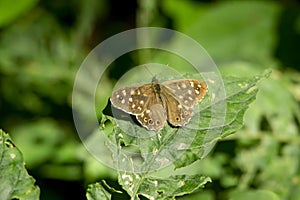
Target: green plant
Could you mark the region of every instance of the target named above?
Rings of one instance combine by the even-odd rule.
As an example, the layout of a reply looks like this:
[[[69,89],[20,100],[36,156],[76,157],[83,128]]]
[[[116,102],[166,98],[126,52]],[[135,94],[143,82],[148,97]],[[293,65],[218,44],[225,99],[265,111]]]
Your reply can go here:
[[[0,130],[0,190],[0,195],[1,199],[19,199],[26,200],[39,199],[40,191],[39,187],[34,185],[35,181],[31,176],[29,176],[26,170],[22,154],[18,148],[14,145],[9,135]]]
[[[130,198],[118,183],[117,174],[102,165],[87,152],[79,139],[72,120],[71,101],[72,87],[76,71],[87,53],[97,44],[112,35],[131,28],[143,26],[157,26],[169,28],[179,31],[191,37],[201,44],[213,58],[222,74],[238,77],[251,77],[268,68],[272,68],[273,73],[260,86],[255,100],[244,115],[244,126],[235,133],[220,139],[211,153],[202,160],[198,160],[194,155],[200,155],[191,150],[184,159],[179,159],[174,165],[158,172],[150,172],[146,178],[151,175],[161,179],[170,176],[201,174],[211,178],[213,182],[206,182],[204,190],[198,189],[191,194],[177,199],[205,199],[209,200],[238,199],[284,199],[289,200],[300,199],[300,164],[299,137],[300,111],[299,106],[300,92],[299,55],[299,7],[296,1],[239,1],[221,0],[217,1],[169,0],[160,1],[150,0],[141,0],[129,10],[122,8],[122,13],[110,0],[48,1],[25,0],[16,4],[8,1],[2,1],[0,7],[0,108],[1,114],[0,123],[2,128],[11,134],[13,141],[22,152],[26,168],[35,179],[41,190],[41,199],[48,198],[74,195],[78,198],[84,198],[86,185],[101,180],[98,184],[91,184],[88,191],[89,198],[104,194],[111,195],[111,199]],[[134,63],[128,56],[113,63],[114,67],[103,80],[105,91],[97,94],[96,112],[100,117],[115,80]],[[186,61],[165,54],[159,55],[150,54],[139,59],[140,63],[151,61],[169,65],[180,71],[185,71]],[[18,169],[10,169],[13,175],[1,177],[9,180],[18,174]],[[104,116],[105,125],[113,125],[114,119]],[[83,95],[80,103],[81,109],[85,110],[87,103]],[[131,144],[126,138],[115,138],[123,144]],[[7,189],[9,185],[1,179],[0,188]],[[139,150],[132,144],[129,149],[133,152]],[[24,168],[23,162],[18,160],[20,168]],[[1,175],[9,165],[1,169]],[[58,184],[46,184],[49,180]],[[186,176],[181,179],[192,180]],[[90,86],[87,80],[85,87]],[[93,75],[92,71],[87,76]],[[173,170],[176,163],[177,169]]]
[[[204,188],[205,184],[211,181],[211,178],[204,175],[194,174],[177,174],[176,169],[183,168],[187,168],[193,163],[204,158],[215,143],[215,142],[228,136],[235,132],[243,126],[243,116],[250,103],[254,100],[257,92],[255,87],[259,80],[268,76],[271,72],[267,72],[261,75],[258,75],[250,79],[246,79],[230,77],[225,77],[224,82],[226,93],[226,97],[212,105],[210,104],[209,97],[202,102],[199,109],[189,123],[198,125],[192,129],[188,127],[174,128],[168,126],[158,133],[149,137],[139,137],[148,135],[149,131],[125,121],[120,122],[124,128],[122,130],[111,116],[102,115],[102,130],[101,134],[106,134],[108,139],[107,146],[111,150],[113,159],[114,165],[118,171],[118,182],[132,199],[138,199],[143,196],[149,199],[173,199],[177,196],[189,194],[200,188]],[[115,192],[106,184],[101,184],[97,183],[89,186],[88,193],[88,199],[98,199],[103,198],[108,199],[112,198],[110,192]],[[210,125],[210,120],[213,116],[212,107],[216,106],[226,104],[225,122],[220,126],[215,127]],[[169,171],[168,176],[157,176],[164,165],[168,161],[172,163],[175,169]],[[112,122],[112,132],[105,131],[106,125]],[[201,115],[200,122],[196,118]],[[185,146],[189,148],[180,148],[180,146]],[[129,151],[134,154],[128,154]],[[222,113],[217,114],[222,115]]]
[[[192,124],[197,124],[196,128],[190,129],[189,127],[175,128],[168,126],[163,129],[160,133],[154,135],[150,138],[135,137],[140,134],[149,135],[147,130],[138,126],[130,124],[130,122],[123,121],[128,129],[120,129],[112,117],[105,115],[102,116],[102,129],[101,134],[106,134],[108,141],[107,146],[112,152],[114,164],[118,171],[118,182],[127,193],[131,199],[139,199],[143,196],[149,199],[173,199],[177,196],[189,194],[204,187],[206,183],[211,182],[211,178],[207,176],[198,174],[188,174],[178,173],[176,169],[183,168],[188,168],[193,163],[204,158],[213,146],[215,142],[228,136],[235,132],[242,127],[244,114],[250,103],[255,99],[257,91],[256,85],[261,79],[269,76],[270,70],[261,75],[258,75],[250,79],[245,79],[229,77],[224,77],[224,83],[226,91],[226,97],[213,105],[210,104],[209,97],[202,102],[199,109],[193,116],[201,115],[200,125],[194,116],[190,122]],[[33,179],[27,175],[24,165],[21,152],[15,148],[8,135],[1,131],[1,137],[2,145],[0,151],[2,159],[0,163],[1,167],[1,183],[11,181],[0,186],[14,189],[9,192],[3,188],[0,192],[0,196],[10,198],[18,197],[22,199],[37,199],[39,195],[39,189],[33,185]],[[103,179],[103,182],[89,185],[87,192],[87,199],[111,199],[113,193],[122,193],[122,192],[109,186]],[[222,126],[215,127],[211,127],[209,123],[212,116],[212,106],[221,105],[225,103],[226,107],[225,120]],[[169,175],[159,176],[160,171],[162,171],[166,160],[170,160],[174,168],[169,171]],[[140,158],[135,158],[126,153],[130,147],[136,147],[132,150],[139,153]],[[106,126],[112,122],[113,128],[111,132],[107,132]],[[14,178],[10,178],[11,174],[18,175]],[[178,148],[186,144],[188,148]],[[28,184],[22,184],[25,180]],[[137,161],[142,158],[142,162]]]

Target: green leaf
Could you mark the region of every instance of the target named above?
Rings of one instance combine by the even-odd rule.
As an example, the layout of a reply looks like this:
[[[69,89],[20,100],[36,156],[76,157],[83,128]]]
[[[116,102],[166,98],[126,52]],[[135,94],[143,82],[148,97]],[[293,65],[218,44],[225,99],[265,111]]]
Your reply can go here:
[[[243,126],[243,116],[250,103],[255,99],[257,91],[256,85],[261,79],[269,76],[272,71],[268,70],[266,72],[248,79],[243,78],[227,77],[223,79],[226,92],[226,96],[218,101],[214,102],[210,101],[214,94],[210,93],[194,110],[194,115],[188,124],[180,128],[176,128],[167,126],[159,132],[149,131],[129,121],[117,119],[103,115],[102,122],[103,131],[105,128],[105,123],[110,120],[114,128],[111,133],[104,131],[107,138],[106,146],[110,149],[115,167],[120,173],[127,172],[119,175],[119,182],[131,197],[137,198],[137,194],[142,194],[147,197],[161,198],[162,199],[190,193],[200,185],[194,185],[190,187],[178,187],[178,180],[193,180],[198,179],[205,180],[202,186],[208,181],[207,177],[196,176],[194,177],[183,176],[164,178],[156,178],[149,176],[150,171],[159,170],[171,164],[176,168],[185,167],[196,161],[205,157],[220,138],[223,138],[235,132]],[[212,126],[211,121],[215,118],[221,118],[225,116],[223,124],[216,126]],[[165,191],[164,185],[168,185],[169,188],[173,187],[179,189],[176,191]],[[157,187],[149,187],[150,182],[157,184]],[[219,85],[210,85],[213,87],[219,87]]]
[[[199,159],[205,157],[212,147],[212,146],[218,139],[223,138],[235,132],[240,129],[243,125],[243,117],[245,112],[249,105],[255,99],[258,90],[254,88],[258,81],[270,75],[271,71],[267,70],[265,73],[261,74],[249,79],[245,79],[232,77],[227,77],[223,78],[226,91],[226,96],[223,102],[217,102],[221,104],[225,103],[227,104],[226,111],[226,116],[225,121],[223,125],[218,127],[203,127],[202,129],[197,131],[196,136],[192,144],[190,149],[186,150],[178,160],[173,163],[176,168],[184,167],[194,162]],[[209,106],[200,112],[202,116],[207,116],[211,117],[210,113],[212,108],[210,104]],[[217,134],[220,129],[222,132],[219,138],[218,134]],[[207,132],[208,133],[213,136],[206,136]],[[209,138],[209,140],[205,141],[204,138]]]
[[[101,184],[97,183],[93,184],[92,184],[88,186],[87,193],[86,195],[88,200],[102,200],[104,199],[109,200],[111,199],[111,195]]]
[[[112,197],[112,193],[122,193],[122,192],[111,187],[103,180],[102,183],[99,183],[91,184],[88,186],[87,193],[86,195],[88,200],[99,200],[106,199],[110,200]]]
[[[28,174],[25,168],[22,154],[17,147],[13,144],[9,135],[0,130],[0,195],[1,199],[16,199],[27,200],[39,199],[40,189],[34,185],[35,180],[30,176]]]
[[[211,181],[210,177],[206,177],[199,175],[191,175],[193,176],[181,175],[173,176],[165,178],[161,178],[148,176],[143,177],[139,175],[127,173],[120,173],[119,182],[123,187],[129,194],[130,196],[138,199],[138,195],[142,195],[150,199],[175,199],[176,196],[180,196],[191,193],[200,188],[203,188],[206,183]]]

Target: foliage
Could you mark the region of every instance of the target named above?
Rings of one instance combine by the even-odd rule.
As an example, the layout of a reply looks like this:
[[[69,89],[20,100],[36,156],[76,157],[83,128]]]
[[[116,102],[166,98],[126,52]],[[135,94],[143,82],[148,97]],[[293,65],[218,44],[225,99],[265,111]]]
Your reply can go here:
[[[213,1],[171,0],[159,1],[139,0],[137,5],[129,1],[123,2],[90,0],[68,1],[44,1],[27,0],[16,3],[0,1],[0,93],[1,127],[9,132],[14,142],[23,153],[27,168],[41,189],[41,199],[53,198],[60,199],[64,195],[76,198],[84,198],[86,185],[104,178],[107,183],[91,184],[87,192],[87,197],[96,199],[108,195],[113,199],[122,196],[126,191],[122,190],[120,184],[126,185],[124,181],[118,184],[117,175],[111,170],[100,164],[86,151],[80,142],[73,126],[71,103],[72,88],[76,72],[87,53],[100,42],[114,34],[138,26],[160,26],[177,30],[195,39],[208,51],[224,76],[242,77],[238,81],[247,80],[269,68],[274,72],[258,86],[259,90],[256,99],[245,113],[244,126],[232,124],[238,132],[234,134],[230,131],[226,132],[211,153],[201,161],[194,157],[197,153],[189,152],[186,157],[176,162],[176,174],[171,174],[175,171],[171,168],[149,174],[159,178],[157,182],[163,182],[161,178],[185,175],[180,178],[188,180],[196,174],[211,178],[213,182],[205,183],[205,189],[197,189],[194,194],[177,198],[181,199],[268,199],[300,199],[299,168],[300,81],[299,66],[299,4],[295,1],[239,1],[223,0]],[[135,57],[130,55],[121,58],[112,64],[112,68],[102,80],[107,86],[101,95],[97,94],[98,103],[97,112],[99,116],[106,104],[115,80],[133,65]],[[151,61],[174,66],[181,71],[185,71],[186,61],[163,54],[152,53]],[[161,191],[165,191],[162,185],[158,193],[153,190],[151,195],[157,195]],[[170,190],[170,196],[180,194]],[[82,105],[83,110],[86,103],[83,98]],[[24,170],[23,163],[18,165]],[[53,181],[57,184],[47,184]]]
[[[22,154],[18,148],[13,144],[9,135],[0,130],[0,175],[0,195],[1,199],[13,199],[28,200],[39,199],[40,192],[39,187],[34,185],[35,180],[30,176],[28,174],[26,170]]]
[[[106,133],[109,141],[107,144],[112,152],[112,156],[115,164],[114,166],[118,171],[119,175],[118,179],[124,190],[130,195],[132,199],[139,199],[139,194],[150,199],[167,199],[191,193],[199,188],[203,188],[206,183],[212,180],[208,177],[197,175],[181,175],[165,177],[161,178],[150,175],[153,170],[157,171],[162,168],[171,163],[177,168],[186,167],[198,160],[203,158],[211,149],[214,142],[235,132],[243,125],[243,115],[248,106],[255,98],[257,90],[253,88],[261,78],[268,76],[270,72],[264,74],[250,79],[240,79],[232,77],[223,79],[226,91],[226,97],[213,104],[211,101],[205,101],[200,105],[200,109],[195,112],[193,117],[189,123],[197,125],[191,127],[187,125],[181,128],[166,127],[161,132],[145,137],[148,133],[144,128],[133,125],[129,122],[116,123],[111,117],[103,116],[102,125],[103,128],[109,119],[114,127],[111,133]],[[213,126],[208,122],[213,118],[214,106],[218,107],[224,104],[226,105],[225,112],[225,120],[222,125],[217,126]],[[138,148],[134,151],[139,153],[128,153],[128,148],[133,146]],[[219,115],[221,115],[221,108],[217,109]],[[138,161],[137,156],[143,161]],[[197,116],[201,116],[199,121]]]
[[[37,1],[35,0],[25,0],[23,1],[19,1],[14,4],[12,4],[8,1],[1,1],[0,4],[0,14],[1,12],[0,19],[0,27],[5,25],[9,23],[24,13],[28,12],[29,9],[35,5]]]

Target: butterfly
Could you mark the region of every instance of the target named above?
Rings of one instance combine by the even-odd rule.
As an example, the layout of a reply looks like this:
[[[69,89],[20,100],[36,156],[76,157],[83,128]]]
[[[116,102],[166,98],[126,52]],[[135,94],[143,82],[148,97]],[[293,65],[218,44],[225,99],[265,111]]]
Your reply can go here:
[[[113,106],[135,116],[139,123],[144,127],[149,130],[159,131],[164,127],[167,120],[173,127],[180,127],[186,125],[193,115],[193,107],[203,99],[208,90],[207,84],[201,81],[193,79],[170,80],[160,83],[159,84],[155,76],[151,83],[137,86],[125,87],[113,92],[110,100]]]

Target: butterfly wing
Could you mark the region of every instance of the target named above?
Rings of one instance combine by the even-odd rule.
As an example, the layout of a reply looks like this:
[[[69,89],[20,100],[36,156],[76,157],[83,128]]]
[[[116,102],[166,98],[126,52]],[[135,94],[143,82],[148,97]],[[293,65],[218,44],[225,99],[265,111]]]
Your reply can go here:
[[[202,100],[205,95],[207,91],[207,86],[204,82],[192,79],[185,79],[181,80],[175,80],[163,82],[161,85],[162,93],[161,92],[162,99],[164,103],[163,104],[167,111],[167,116],[168,120],[172,125],[177,126],[182,126],[189,122],[192,116],[193,112],[193,108],[196,104]]]
[[[160,85],[162,85],[168,89],[176,98],[180,103],[181,105],[189,107],[192,107],[201,101],[206,94],[208,89],[207,85],[203,82],[198,80],[192,79],[184,79],[180,80],[173,80],[164,82]]]
[[[186,106],[182,106],[178,100],[177,100],[175,95],[172,93],[166,88],[165,87],[164,92],[161,93],[161,98],[163,102],[163,105],[167,111],[167,118],[170,124],[171,124],[174,126],[182,126],[188,123],[192,116],[193,112],[192,108]]]
[[[127,87],[114,91],[110,99],[113,106],[126,112],[131,114],[136,115],[136,119],[140,122],[140,124],[149,130],[153,130],[157,131],[162,129],[165,125],[166,121],[166,112],[159,99],[152,87],[152,84],[148,84],[138,87]]]
[[[150,99],[150,95],[153,90],[152,89],[151,84],[147,84],[139,87],[125,87],[121,89],[114,91],[111,97],[110,96],[110,100],[113,106],[126,112],[130,114],[131,114],[135,115],[143,113],[148,104]]]
[[[189,122],[193,113],[193,106],[202,100],[207,91],[207,85],[203,82],[192,79],[185,79],[181,80],[176,80],[163,82],[162,84],[158,84],[154,81],[150,84],[143,85],[138,87],[127,87],[114,91],[110,99],[113,106],[131,114],[135,115],[140,124],[149,130],[153,130],[157,131],[162,129],[165,125],[167,119],[174,126],[182,126]]]
[[[140,124],[149,130],[153,130],[158,131],[162,129],[165,125],[166,121],[166,112],[162,104],[153,102],[149,104],[149,108],[145,110],[142,114],[136,116],[137,120],[141,123]]]

